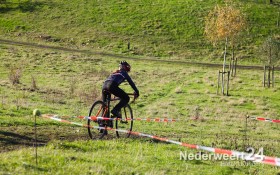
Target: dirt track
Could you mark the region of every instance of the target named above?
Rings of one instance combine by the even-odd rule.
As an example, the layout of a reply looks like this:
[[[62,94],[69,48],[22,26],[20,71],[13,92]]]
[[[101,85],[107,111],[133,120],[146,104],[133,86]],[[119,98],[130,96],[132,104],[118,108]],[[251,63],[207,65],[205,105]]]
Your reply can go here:
[[[34,47],[44,49],[50,49],[63,51],[80,53],[105,56],[117,58],[138,60],[145,61],[168,62],[167,63],[183,64],[194,65],[195,65],[211,67],[222,67],[222,64],[206,63],[191,62],[176,60],[161,60],[154,58],[134,58],[127,56],[115,54],[86,50],[82,50],[78,49],[68,48],[56,46],[40,45],[40,44],[24,42],[8,40],[4,39],[0,39],[0,44],[9,45],[23,46]],[[247,69],[262,70],[263,68],[263,66],[251,66],[237,65],[237,68],[242,69]],[[280,70],[280,67],[276,67],[275,70]]]
[[[30,126],[26,126],[21,125],[17,126],[1,127],[0,134],[0,141],[1,139],[0,146],[0,153],[14,150],[19,149],[26,147],[34,147],[36,142],[35,141],[35,131],[34,127]],[[45,145],[52,140],[65,140],[69,141],[80,140],[89,140],[89,136],[87,134],[86,129],[76,128],[78,127],[56,126],[38,126],[37,129],[37,145],[39,146],[43,146]]]

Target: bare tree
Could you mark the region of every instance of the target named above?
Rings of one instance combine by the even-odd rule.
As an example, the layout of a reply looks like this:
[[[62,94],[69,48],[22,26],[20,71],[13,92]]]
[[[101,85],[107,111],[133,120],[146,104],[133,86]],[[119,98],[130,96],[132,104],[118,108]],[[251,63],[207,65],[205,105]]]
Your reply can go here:
[[[266,86],[266,84],[269,88],[271,85],[274,86],[274,66],[278,65],[280,60],[280,36],[269,36],[262,45],[260,49],[262,57],[262,59],[264,63],[264,76],[263,85]]]

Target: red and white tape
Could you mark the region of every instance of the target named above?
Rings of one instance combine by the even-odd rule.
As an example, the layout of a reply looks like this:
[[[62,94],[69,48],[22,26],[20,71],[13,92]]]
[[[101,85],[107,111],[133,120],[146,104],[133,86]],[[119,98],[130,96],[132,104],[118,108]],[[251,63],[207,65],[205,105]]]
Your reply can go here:
[[[194,149],[203,150],[217,154],[223,154],[236,157],[241,159],[244,160],[250,161],[267,164],[276,166],[280,166],[280,158],[275,157],[263,156],[262,155],[260,160],[260,155],[254,154],[253,155],[248,153],[230,150],[209,147],[181,142],[176,141],[167,139],[168,138],[163,138],[147,134],[125,130],[117,129],[106,127],[91,126],[82,124],[81,123],[73,122],[55,117],[54,117],[47,115],[43,115],[41,116],[47,118],[61,122],[80,126],[89,128],[87,127],[98,129],[103,129],[121,132],[125,133],[129,133],[133,135],[151,138],[154,139],[175,144]]]
[[[276,119],[271,119],[260,117],[256,117],[252,116],[248,118],[253,119],[261,121],[269,122],[276,123],[280,123],[280,120]]]
[[[93,116],[60,116],[52,114],[42,114],[44,115],[51,116],[49,117],[62,118],[77,118],[89,120],[88,119],[95,121],[102,120],[124,120],[125,119],[116,118],[97,117]],[[135,121],[139,121],[156,122],[175,122],[179,120],[177,119],[160,118],[133,118],[135,119],[130,118],[126,118],[125,120],[131,121],[131,120]]]

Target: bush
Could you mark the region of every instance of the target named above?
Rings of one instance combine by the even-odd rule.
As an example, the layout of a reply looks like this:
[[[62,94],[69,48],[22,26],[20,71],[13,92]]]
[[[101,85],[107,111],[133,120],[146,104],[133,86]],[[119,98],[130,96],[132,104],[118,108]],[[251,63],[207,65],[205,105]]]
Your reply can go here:
[[[18,67],[12,67],[10,68],[9,79],[13,85],[20,84],[20,79],[22,75],[22,69]]]

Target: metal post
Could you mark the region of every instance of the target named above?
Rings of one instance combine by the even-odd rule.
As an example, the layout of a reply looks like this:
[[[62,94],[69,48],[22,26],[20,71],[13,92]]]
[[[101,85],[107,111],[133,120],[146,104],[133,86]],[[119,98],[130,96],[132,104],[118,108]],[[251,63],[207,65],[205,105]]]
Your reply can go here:
[[[37,151],[37,128],[36,121],[37,115],[35,115],[34,127],[35,137],[35,152],[36,166],[38,165]]]
[[[247,115],[245,118],[245,123],[244,136],[244,140],[243,145],[245,151],[248,145],[248,142],[246,145],[247,137],[247,125],[249,116]]]

